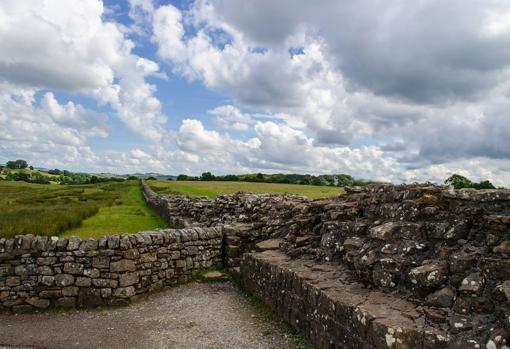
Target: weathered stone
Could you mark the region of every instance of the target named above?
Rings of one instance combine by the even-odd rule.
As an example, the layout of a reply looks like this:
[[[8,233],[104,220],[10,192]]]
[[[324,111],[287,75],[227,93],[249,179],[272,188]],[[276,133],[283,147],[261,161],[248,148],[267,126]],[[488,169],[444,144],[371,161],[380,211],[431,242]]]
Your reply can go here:
[[[446,265],[440,262],[435,262],[427,264],[414,268],[410,271],[409,276],[411,282],[421,288],[435,288],[443,285],[447,278],[448,271]]]
[[[116,288],[118,284],[118,282],[117,280],[107,279],[92,279],[92,283],[95,287],[106,288]]]
[[[386,241],[393,238],[395,234],[396,234],[400,227],[400,224],[397,222],[387,222],[387,223],[370,228],[369,233],[372,238]]]
[[[94,268],[92,269],[84,269],[83,274],[85,276],[91,278],[98,278],[100,276],[100,272],[99,269]]]
[[[5,283],[7,287],[12,287],[17,286],[21,284],[21,278],[17,276],[9,276],[11,277],[7,277]]]
[[[477,272],[478,273],[472,273],[470,274],[463,280],[459,289],[460,292],[472,294],[481,294],[483,291],[485,283],[485,281],[481,273]]]
[[[61,297],[62,293],[61,290],[44,290],[39,293],[39,297],[42,298],[57,298]]]
[[[73,286],[67,286],[69,287],[64,287],[62,290],[62,295],[66,297],[73,297],[78,295],[79,291],[79,287]]]
[[[119,278],[119,283],[121,287],[129,286],[137,284],[139,280],[139,277],[137,272],[133,272],[131,273],[125,273],[120,275]]]
[[[47,299],[43,299],[36,297],[32,297],[27,299],[26,298],[25,302],[39,309],[43,309],[47,308],[50,304],[50,301]]]
[[[455,298],[455,292],[450,288],[446,287],[439,290],[428,295],[426,299],[427,304],[438,307],[451,307]]]
[[[280,244],[282,243],[282,239],[270,239],[257,243],[256,245],[256,249],[260,251],[269,250],[274,250],[279,249]]]
[[[140,258],[141,263],[148,263],[153,262],[157,260],[157,257],[155,253],[143,253],[145,254],[141,254],[139,258]],[[131,270],[130,268],[129,270]]]
[[[510,241],[506,240],[502,242],[498,245],[499,246],[494,247],[494,252],[497,253],[501,253],[510,254]]]
[[[41,283],[46,286],[53,286],[54,284],[54,280],[55,280],[54,276],[48,276],[46,275],[41,277]]]
[[[78,249],[80,245],[81,241],[81,239],[75,236],[72,237],[68,239],[67,250],[69,251],[73,251]]]
[[[83,264],[72,262],[68,262],[64,264],[64,272],[70,274],[79,275],[83,274],[84,266]]]
[[[135,288],[132,286],[128,286],[130,287],[120,287],[114,290],[113,295],[114,297],[125,298],[129,298],[135,295]]]
[[[212,272],[208,272],[203,275],[203,279],[206,281],[217,281],[222,280],[225,278],[223,273],[222,273],[218,271],[210,271]]]
[[[57,274],[55,277],[55,284],[58,286],[64,287],[67,286],[74,284],[75,279],[73,275],[65,274]]]
[[[94,239],[90,239],[83,241],[80,243],[79,250],[84,251],[90,251],[97,250],[98,248],[98,241]]]
[[[40,265],[52,265],[56,263],[57,259],[56,257],[41,257],[37,258],[37,264]]]
[[[97,256],[92,258],[92,266],[95,268],[109,268],[110,264],[110,257],[104,256]]]
[[[117,272],[134,271],[137,269],[133,260],[125,259],[114,262],[110,262],[110,271],[113,272]]]
[[[89,287],[91,284],[91,278],[87,277],[77,277],[75,283],[76,286],[81,287]]]
[[[124,252],[124,258],[127,259],[138,259],[140,254],[139,253],[137,249],[129,249],[125,251]]]

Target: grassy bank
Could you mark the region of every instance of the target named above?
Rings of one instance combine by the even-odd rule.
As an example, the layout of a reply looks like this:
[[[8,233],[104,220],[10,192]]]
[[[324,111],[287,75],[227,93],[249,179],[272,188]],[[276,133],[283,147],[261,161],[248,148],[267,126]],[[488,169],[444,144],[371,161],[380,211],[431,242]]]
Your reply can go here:
[[[74,235],[84,238],[92,237],[97,238],[104,235],[124,233],[130,233],[167,227],[165,223],[153,210],[146,206],[141,192],[138,185],[124,187],[118,200],[115,205],[100,208],[97,214],[84,220],[80,226],[69,230],[64,233],[64,236],[70,236]]]
[[[11,237],[18,234],[61,235],[71,231],[84,238],[122,232],[130,232],[147,229],[151,229],[165,226],[155,213],[146,207],[142,199],[137,181],[128,181],[121,183],[71,186],[63,185],[46,185],[21,182],[0,181],[0,237]]]
[[[205,196],[212,198],[225,194],[233,194],[240,191],[244,192],[259,193],[290,194],[300,195],[312,199],[332,197],[345,193],[343,188],[336,187],[305,185],[264,183],[246,182],[203,181],[157,181],[151,180],[147,182],[153,190],[161,194],[187,195],[194,196]]]

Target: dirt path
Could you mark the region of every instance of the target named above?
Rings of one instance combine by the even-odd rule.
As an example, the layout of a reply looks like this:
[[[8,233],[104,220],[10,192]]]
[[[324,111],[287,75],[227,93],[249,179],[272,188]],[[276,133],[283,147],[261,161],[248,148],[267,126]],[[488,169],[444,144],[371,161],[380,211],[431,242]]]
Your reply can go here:
[[[284,332],[279,324],[268,320],[267,316],[247,300],[245,296],[228,283],[204,284],[193,283],[165,291],[127,307],[96,310],[87,310],[14,315],[6,314],[0,315],[0,347],[62,348],[198,348],[226,349],[237,348],[249,349],[286,348],[297,348],[293,338]]]

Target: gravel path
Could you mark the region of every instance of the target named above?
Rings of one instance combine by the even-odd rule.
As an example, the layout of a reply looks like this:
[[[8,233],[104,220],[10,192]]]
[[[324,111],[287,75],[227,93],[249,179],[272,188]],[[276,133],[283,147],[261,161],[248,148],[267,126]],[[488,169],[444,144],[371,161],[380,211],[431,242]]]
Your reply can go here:
[[[268,316],[251,304],[242,293],[227,283],[202,284],[192,283],[161,292],[127,307],[92,310],[78,310],[15,315],[5,314],[0,315],[0,348],[21,347],[28,348],[155,348],[203,348],[222,349],[241,348],[245,349],[298,348],[293,339],[282,330],[281,325],[269,320]]]

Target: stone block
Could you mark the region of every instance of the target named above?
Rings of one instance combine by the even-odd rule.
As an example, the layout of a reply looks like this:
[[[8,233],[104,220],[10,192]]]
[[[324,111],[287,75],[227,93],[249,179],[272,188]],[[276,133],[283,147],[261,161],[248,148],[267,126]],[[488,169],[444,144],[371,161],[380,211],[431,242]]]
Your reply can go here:
[[[26,299],[25,302],[39,309],[44,309],[50,306],[50,301],[47,299],[43,299],[36,297],[33,297]]]
[[[127,259],[123,259],[115,262],[111,262],[110,265],[110,271],[112,272],[116,272],[135,271],[136,269],[135,262],[132,260]]]
[[[57,274],[55,277],[55,283],[57,286],[64,287],[74,284],[75,279],[73,275],[67,274]]]
[[[114,297],[125,298],[129,298],[135,295],[136,294],[135,289],[133,286],[128,286],[130,287],[120,287],[114,290],[113,295]]]
[[[70,274],[79,275],[83,274],[84,269],[84,265],[79,263],[73,262],[68,262],[64,264],[64,272]]]
[[[124,287],[134,285],[138,283],[139,279],[138,273],[137,272],[133,272],[129,273],[119,274],[119,283],[121,287]]]

